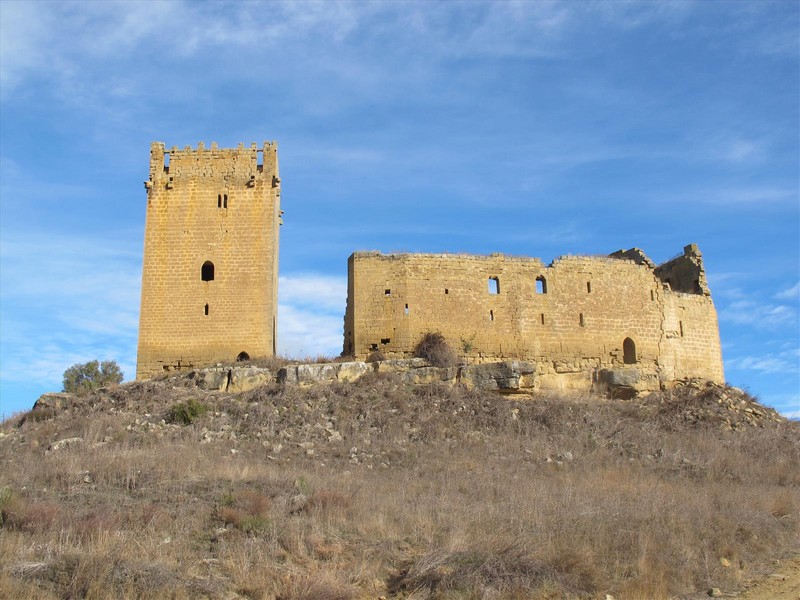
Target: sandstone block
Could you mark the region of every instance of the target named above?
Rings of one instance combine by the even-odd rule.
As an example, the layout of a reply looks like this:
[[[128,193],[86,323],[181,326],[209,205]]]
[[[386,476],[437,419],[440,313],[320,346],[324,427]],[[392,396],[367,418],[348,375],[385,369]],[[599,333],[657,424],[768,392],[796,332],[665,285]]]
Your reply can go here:
[[[268,369],[250,366],[248,367],[233,367],[230,371],[230,378],[227,391],[232,392],[241,392],[253,389],[275,381],[275,375]]]
[[[40,409],[47,409],[62,410],[71,406],[77,402],[77,397],[75,394],[63,392],[61,393],[55,393],[51,392],[42,394],[36,401],[33,406],[33,410]]]

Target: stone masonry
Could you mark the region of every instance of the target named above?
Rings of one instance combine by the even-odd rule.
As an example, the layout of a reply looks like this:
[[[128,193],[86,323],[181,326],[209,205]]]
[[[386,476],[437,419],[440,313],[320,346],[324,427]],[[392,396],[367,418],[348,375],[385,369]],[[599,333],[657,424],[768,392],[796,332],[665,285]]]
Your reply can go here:
[[[721,383],[724,376],[716,312],[708,288],[700,250],[692,243],[676,258],[657,267],[640,249],[616,252],[609,256],[563,256],[546,265],[536,258],[489,255],[353,253],[348,261],[348,293],[343,354],[363,360],[376,350],[388,358],[409,357],[425,332],[440,331],[461,357],[471,364],[521,359],[535,365],[537,389],[587,389],[603,383],[635,389],[655,389],[674,381],[695,377]]]
[[[276,339],[279,226],[281,222],[280,191],[276,142],[225,149],[216,145],[166,149],[162,142],[151,144],[149,180],[145,182],[147,201],[137,373],[137,378],[150,378],[168,371],[194,368],[222,361],[226,362],[274,355]]]

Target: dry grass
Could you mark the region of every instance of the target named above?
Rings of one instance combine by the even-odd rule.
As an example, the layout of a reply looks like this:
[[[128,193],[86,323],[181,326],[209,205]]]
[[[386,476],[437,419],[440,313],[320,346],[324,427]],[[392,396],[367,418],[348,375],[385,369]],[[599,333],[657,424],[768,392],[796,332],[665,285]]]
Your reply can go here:
[[[714,420],[688,423],[674,417],[684,396],[638,403],[587,399],[542,398],[520,403],[495,395],[436,386],[409,387],[392,378],[370,375],[355,383],[303,389],[271,385],[236,396],[149,382],[130,384],[89,397],[86,405],[43,420],[19,417],[3,424],[0,442],[0,598],[233,598],[297,600],[353,600],[361,598],[602,598],[607,592],[619,599],[690,597],[713,586],[732,592],[772,560],[798,548],[800,497],[800,432],[796,423],[776,423],[739,432],[722,431]],[[194,399],[209,407],[188,425],[163,423],[172,406]],[[48,452],[53,440],[80,436],[85,442]]]

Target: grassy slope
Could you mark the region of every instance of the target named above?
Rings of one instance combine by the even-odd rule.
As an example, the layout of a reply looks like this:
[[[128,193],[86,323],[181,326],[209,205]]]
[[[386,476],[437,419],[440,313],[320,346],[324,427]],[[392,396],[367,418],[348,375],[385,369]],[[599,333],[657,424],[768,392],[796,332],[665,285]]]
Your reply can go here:
[[[270,386],[235,396],[182,387],[178,380],[129,384],[88,397],[84,405],[56,415],[46,412],[4,422],[0,439],[0,597],[19,598],[266,598],[320,600],[364,598],[578,598],[652,598],[693,597],[712,587],[732,592],[776,558],[798,550],[800,495],[800,426],[765,418],[732,432],[722,419],[744,423],[747,413],[727,410],[740,396],[721,402],[718,395],[689,390],[632,401],[545,397],[522,402],[491,394],[434,386],[408,387],[389,377],[368,377],[356,383],[304,389]],[[82,440],[48,452],[53,441],[74,437]],[[191,400],[208,412],[175,411]]]

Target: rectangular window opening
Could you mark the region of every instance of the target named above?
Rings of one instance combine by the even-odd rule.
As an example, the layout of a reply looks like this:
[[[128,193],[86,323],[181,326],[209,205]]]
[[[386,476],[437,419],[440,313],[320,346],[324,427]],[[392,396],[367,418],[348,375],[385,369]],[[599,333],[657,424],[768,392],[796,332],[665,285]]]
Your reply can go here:
[[[488,290],[489,294],[496,295],[500,294],[500,286],[498,277],[489,277],[488,282]]]
[[[405,304],[404,313],[406,316],[409,315],[410,311],[409,306],[408,304]]]
[[[591,293],[592,289],[591,287],[591,283],[589,280],[586,285],[587,285],[587,293]]]
[[[218,208],[222,208],[222,195],[220,194],[218,194]]]
[[[381,340],[381,344],[386,345],[390,343],[390,338],[382,338]]]
[[[580,313],[579,318],[579,323],[581,327],[585,327],[585,321],[584,314],[582,313]]]
[[[378,344],[376,343],[372,343],[374,344],[370,344],[370,350],[374,350],[372,351],[378,350]]]
[[[390,296],[391,294],[391,290],[389,289],[385,289],[385,293],[384,291],[385,296]]]
[[[490,310],[490,315],[489,313],[490,321],[494,321],[494,315],[493,310]]]
[[[170,161],[170,156],[169,152],[165,152],[164,155],[164,167],[163,169],[164,173],[169,173]]]
[[[264,151],[262,150],[258,150],[257,153],[257,171],[262,172],[263,172],[264,155]]]
[[[536,294],[547,294],[547,284],[546,280],[544,276],[538,276],[536,279]]]
[[[653,290],[651,290],[650,293],[651,301],[655,301],[655,295]]]
[[[448,295],[449,294],[449,290],[450,289],[446,288],[444,290],[445,295]]]
[[[228,196],[229,195],[225,194],[223,196],[223,208],[226,208],[227,210],[228,204]]]
[[[209,314],[209,305],[207,302],[204,307],[204,315],[208,316]]]

